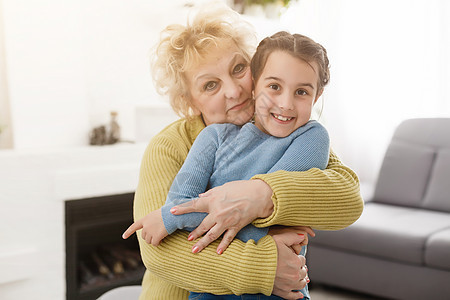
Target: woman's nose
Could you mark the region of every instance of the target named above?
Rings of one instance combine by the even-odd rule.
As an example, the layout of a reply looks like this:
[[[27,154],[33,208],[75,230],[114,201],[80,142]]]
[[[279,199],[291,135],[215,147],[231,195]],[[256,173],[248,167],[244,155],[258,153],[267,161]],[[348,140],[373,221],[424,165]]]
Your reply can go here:
[[[240,95],[240,89],[241,91],[239,84],[235,81],[230,79],[224,82],[224,93],[226,98],[231,99],[238,99]]]

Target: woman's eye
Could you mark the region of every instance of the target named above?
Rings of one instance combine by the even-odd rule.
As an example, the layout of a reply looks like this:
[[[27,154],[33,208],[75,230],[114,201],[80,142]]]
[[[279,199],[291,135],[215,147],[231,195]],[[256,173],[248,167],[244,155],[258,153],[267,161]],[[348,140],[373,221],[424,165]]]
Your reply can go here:
[[[245,69],[246,65],[244,64],[239,64],[235,66],[233,70],[233,73],[236,74],[240,73]]]
[[[204,90],[206,91],[210,91],[214,89],[215,87],[216,89],[217,83],[213,81],[209,81],[211,82],[207,82],[204,86]]]
[[[270,89],[277,90],[277,91],[280,90],[280,86],[277,84],[270,84],[269,87]]]
[[[302,96],[307,95],[307,92],[304,90],[300,89],[296,91],[296,95],[298,95]]]

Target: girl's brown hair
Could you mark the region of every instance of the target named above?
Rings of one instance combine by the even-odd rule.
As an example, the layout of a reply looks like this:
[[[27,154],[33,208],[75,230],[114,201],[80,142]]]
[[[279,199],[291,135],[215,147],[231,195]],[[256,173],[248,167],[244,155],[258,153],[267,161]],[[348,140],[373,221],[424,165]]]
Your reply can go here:
[[[268,58],[271,53],[275,51],[284,51],[310,64],[312,62],[316,62],[318,66],[318,92],[322,91],[329,81],[330,77],[329,62],[326,49],[321,45],[310,38],[300,34],[291,34],[285,31],[281,31],[273,35],[262,40],[258,46],[251,62],[251,71],[255,82],[258,80],[262,73]]]

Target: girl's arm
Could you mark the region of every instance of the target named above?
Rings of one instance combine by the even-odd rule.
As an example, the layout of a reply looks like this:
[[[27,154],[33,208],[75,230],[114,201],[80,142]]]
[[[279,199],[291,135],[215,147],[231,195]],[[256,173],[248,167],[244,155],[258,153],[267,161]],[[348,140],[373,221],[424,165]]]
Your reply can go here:
[[[247,181],[233,181],[212,189],[201,195],[195,206],[190,202],[176,207],[178,215],[197,211],[208,212],[211,220],[215,220],[217,232],[223,232],[229,228],[224,220],[229,219],[232,214],[243,214],[238,209],[230,210],[230,214],[218,217],[216,207],[223,207],[232,206],[246,210],[245,215],[246,217],[241,228],[247,224],[247,219],[252,219],[255,226],[264,227],[275,225],[296,226],[309,226],[321,230],[338,230],[343,229],[354,223],[361,215],[363,206],[358,177],[350,168],[342,164],[334,152],[330,149],[329,161],[326,170],[312,169],[302,172],[293,172],[280,170],[273,173],[256,175]],[[209,230],[212,226],[203,222],[195,231],[195,237],[200,236]],[[250,213],[250,207],[258,208]],[[252,215],[247,217],[247,213]]]
[[[318,122],[313,121],[298,129],[299,135],[295,138],[279,160],[267,173],[272,173],[280,170],[301,172],[314,168],[325,169],[328,163],[330,142],[327,130]],[[253,224],[249,224],[240,230],[236,236],[239,240],[246,241],[252,239],[256,241],[261,237],[258,230]],[[219,246],[220,249],[227,249],[226,241],[223,241]],[[198,247],[202,246],[201,243]]]
[[[209,216],[191,233],[195,238],[207,233],[197,244],[201,249],[213,241],[225,231],[224,240],[231,241],[239,230],[251,222],[258,227],[266,227],[274,225],[297,226],[309,226],[321,230],[337,230],[345,228],[357,220],[363,211],[363,202],[360,194],[358,177],[351,169],[344,165],[331,150],[326,170],[320,170],[315,168],[302,172],[277,171],[272,173],[253,176],[252,180],[230,182],[210,190],[200,197],[195,206],[189,202],[177,207],[177,214],[189,213],[196,211],[208,212]],[[227,220],[232,219],[235,215],[239,215],[240,223],[230,227]],[[233,207],[225,215],[223,207]]]
[[[209,180],[212,174],[217,150],[219,146],[220,140],[219,132],[216,130],[214,124],[202,130],[194,142],[181,168],[177,174],[169,190],[165,205],[161,209],[162,218],[168,234],[173,234],[177,229],[192,230],[200,224],[207,214],[198,212],[177,216],[172,214],[170,210],[173,206],[181,204],[197,198],[199,194],[205,192],[207,188]]]
[[[165,205],[161,208],[163,222],[169,235],[177,229],[193,230],[202,222],[207,214],[198,212],[175,216],[169,211],[172,207],[189,201],[205,191],[214,168],[216,153],[221,143],[221,133],[231,130],[237,130],[236,126],[228,124],[222,124],[208,126],[199,134],[192,146],[183,165],[175,178],[170,190]],[[326,129],[318,123],[313,121],[300,128],[296,132],[297,136],[290,145],[278,162],[270,169],[268,174],[279,170],[296,171],[304,171],[314,168],[324,169],[328,163],[329,147],[329,138]],[[268,233],[268,228],[258,228],[250,224],[240,230],[236,237],[245,243],[252,239],[256,242]],[[219,250],[224,251],[227,245],[223,243]],[[198,251],[203,250],[197,247]]]
[[[205,213],[197,212],[181,215],[174,215],[169,211],[172,207],[192,200],[198,197],[198,195],[206,191],[209,180],[213,172],[216,154],[221,142],[221,138],[227,131],[238,130],[237,126],[230,124],[214,124],[203,129],[194,142],[180,170],[176,176],[169,191],[166,203],[161,210],[163,222],[169,235],[178,229],[182,229],[190,231],[194,230],[203,220],[208,215]],[[241,241],[246,242],[252,239],[256,242],[268,233],[268,228],[258,228],[251,224],[249,224],[241,230],[241,234],[236,235]],[[226,248],[225,247],[219,250],[220,255]],[[196,247],[195,253],[202,250]]]
[[[178,216],[173,215],[170,210],[173,206],[181,204],[194,199],[201,193],[205,192],[208,185],[209,179],[212,174],[217,150],[220,142],[218,131],[214,129],[213,125],[202,130],[193,144],[180,170],[173,181],[167,197],[166,202],[161,208],[153,211],[142,218],[134,222],[123,234],[123,238],[126,239],[138,230],[142,229],[141,236],[146,242],[154,246],[158,246],[163,238],[179,229],[192,230],[200,224],[206,215],[206,213],[195,212]]]

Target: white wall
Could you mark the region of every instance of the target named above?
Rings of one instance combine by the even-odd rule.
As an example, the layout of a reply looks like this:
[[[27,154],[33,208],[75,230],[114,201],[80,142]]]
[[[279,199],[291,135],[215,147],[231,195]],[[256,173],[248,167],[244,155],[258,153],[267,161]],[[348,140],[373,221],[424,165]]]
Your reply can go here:
[[[4,45],[4,36],[3,15],[0,13],[0,149],[11,148],[13,147],[12,134],[12,128],[10,118],[10,111],[8,94],[6,74],[5,54]],[[0,0],[0,12],[2,11],[2,0]]]
[[[7,65],[1,69],[7,79],[1,77],[2,95],[7,89],[11,112],[15,149],[86,145],[88,141],[88,132],[93,127],[109,122],[109,112],[114,109],[120,113],[118,119],[122,129],[122,136],[129,140],[135,140],[135,111],[136,107],[161,101],[154,91],[149,70],[148,52],[155,42],[162,27],[171,22],[175,22],[186,11],[181,1],[133,0],[129,1],[113,0],[44,0],[40,1],[18,0],[4,0],[1,12],[4,23],[4,44],[5,53],[0,53]]]
[[[187,10],[183,3],[209,2],[193,0],[162,1],[150,0],[62,0],[1,0],[3,25],[0,29],[0,68],[0,116],[13,132],[13,136],[1,135],[0,148],[11,147],[13,140],[15,149],[87,145],[90,128],[108,122],[110,110],[118,110],[123,138],[130,140],[144,141],[175,117],[166,106],[167,117],[161,122],[161,105],[152,110],[151,105],[163,102],[153,89],[149,70],[148,51],[157,40],[159,32],[166,24],[183,21]],[[363,180],[374,181],[386,146],[395,127],[401,120],[413,117],[450,117],[450,97],[447,86],[450,81],[450,4],[444,0],[383,0],[372,2],[363,2],[356,0],[302,0],[297,2],[277,21],[262,22],[258,19],[251,19],[258,28],[261,37],[280,29],[303,33],[312,37],[326,46],[331,62],[332,79],[325,93],[324,113],[322,119],[330,131],[334,148],[345,162],[357,170]]]
[[[325,46],[328,51],[331,67],[331,81],[324,94],[324,110],[322,119],[330,133],[333,147],[343,161],[354,168],[362,181],[374,183],[386,148],[396,127],[402,120],[420,117],[450,117],[450,94],[447,89],[450,79],[450,2],[443,0],[386,0],[370,1],[348,0],[302,0],[282,17],[282,23],[289,24],[291,31],[299,32],[310,36]]]
[[[148,52],[157,40],[160,30],[167,24],[184,21],[187,10],[183,3],[200,3],[209,1],[103,0],[44,0],[40,1],[18,0],[3,0],[3,54],[0,47],[0,66],[3,58],[4,65],[0,74],[0,99],[1,117],[6,119],[4,107],[10,106],[11,115],[10,127],[14,134],[9,140],[9,145],[13,139],[15,149],[87,145],[90,128],[108,122],[110,110],[118,110],[123,138],[130,140],[144,141],[175,117],[165,105],[166,116],[161,122],[161,105],[151,106],[163,102],[155,92],[150,77]],[[450,4],[444,0],[382,0],[368,3],[355,0],[302,0],[297,2],[277,21],[262,22],[259,18],[249,18],[257,26],[261,37],[281,29],[286,29],[311,36],[327,47],[331,63],[332,79],[326,91],[322,120],[330,131],[334,148],[345,162],[357,170],[362,180],[374,181],[386,146],[396,125],[404,118],[450,116],[450,101],[447,86],[450,79]]]

